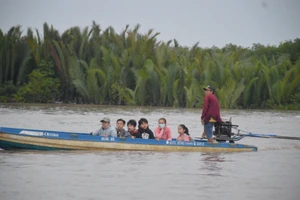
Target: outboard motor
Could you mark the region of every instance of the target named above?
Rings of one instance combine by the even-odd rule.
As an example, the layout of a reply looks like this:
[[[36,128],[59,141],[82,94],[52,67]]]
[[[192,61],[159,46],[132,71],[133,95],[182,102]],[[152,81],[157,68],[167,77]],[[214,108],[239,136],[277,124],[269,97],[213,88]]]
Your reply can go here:
[[[234,143],[234,141],[230,140],[232,134],[231,129],[232,131],[232,126],[233,126],[231,122],[231,120],[229,121],[225,121],[224,123],[224,121],[220,123],[215,123],[215,132],[214,130],[213,134],[215,137],[216,135],[217,141],[224,142],[228,140],[231,142],[229,143]],[[223,138],[225,139],[222,139]]]

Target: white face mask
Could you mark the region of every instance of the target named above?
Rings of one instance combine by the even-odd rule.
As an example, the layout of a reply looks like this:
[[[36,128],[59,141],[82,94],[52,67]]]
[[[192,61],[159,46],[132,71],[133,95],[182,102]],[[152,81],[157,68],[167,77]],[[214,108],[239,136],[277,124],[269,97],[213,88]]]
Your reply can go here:
[[[165,127],[165,124],[159,124],[160,127],[163,128]]]

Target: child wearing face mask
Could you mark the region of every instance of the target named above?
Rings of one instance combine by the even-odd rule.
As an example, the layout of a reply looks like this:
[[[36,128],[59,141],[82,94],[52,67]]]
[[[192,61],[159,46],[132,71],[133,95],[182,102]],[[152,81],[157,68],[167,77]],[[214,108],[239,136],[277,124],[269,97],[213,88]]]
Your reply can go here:
[[[158,127],[156,127],[155,132],[155,136],[157,140],[172,140],[172,138],[171,129],[167,126],[166,119],[164,118],[160,118],[158,121]]]

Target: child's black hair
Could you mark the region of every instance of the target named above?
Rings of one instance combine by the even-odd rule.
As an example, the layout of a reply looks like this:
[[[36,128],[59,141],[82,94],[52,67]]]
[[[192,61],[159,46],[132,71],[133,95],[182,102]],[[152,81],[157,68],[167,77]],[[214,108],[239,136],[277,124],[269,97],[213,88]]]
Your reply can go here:
[[[185,134],[189,135],[189,131],[187,127],[183,124],[178,125],[183,128]]]
[[[122,119],[118,119],[117,122],[122,121],[125,126],[126,122],[126,121]]]
[[[141,118],[138,122],[138,126],[139,126],[143,123],[147,123],[148,125],[148,120],[145,118]]]
[[[132,119],[127,122],[127,127],[129,124],[134,126],[135,128],[137,124],[138,123],[134,120]]]
[[[138,122],[138,127],[139,129],[142,123],[147,123],[148,125],[148,120],[145,118],[141,118]],[[146,129],[147,129],[150,127],[148,126]]]

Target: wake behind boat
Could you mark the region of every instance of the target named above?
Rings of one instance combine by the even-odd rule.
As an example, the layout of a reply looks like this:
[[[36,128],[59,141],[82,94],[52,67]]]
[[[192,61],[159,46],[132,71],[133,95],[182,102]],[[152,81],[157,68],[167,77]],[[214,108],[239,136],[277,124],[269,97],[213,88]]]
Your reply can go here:
[[[217,143],[209,143],[203,139],[199,139],[189,142],[177,141],[176,139],[168,140],[141,139],[137,138],[136,139],[128,138],[94,136],[86,133],[64,132],[56,131],[40,130],[16,128],[0,127],[0,148],[7,150],[12,149],[23,149],[46,150],[124,150],[147,151],[162,151],[185,152],[234,152],[257,151],[257,147],[249,145],[231,143],[224,141]]]

